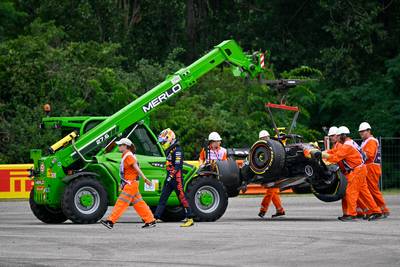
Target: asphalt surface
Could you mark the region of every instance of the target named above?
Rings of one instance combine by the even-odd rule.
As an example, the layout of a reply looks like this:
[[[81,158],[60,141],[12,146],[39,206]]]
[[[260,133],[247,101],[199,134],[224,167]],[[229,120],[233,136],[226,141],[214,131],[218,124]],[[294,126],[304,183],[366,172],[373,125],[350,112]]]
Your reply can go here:
[[[283,201],[287,214],[283,219],[261,219],[257,217],[258,208],[261,198],[236,198],[230,199],[228,210],[219,221],[211,223],[198,223],[192,228],[180,228],[178,223],[168,223],[158,224],[156,228],[144,230],[140,228],[142,224],[131,208],[111,231],[99,224],[89,225],[79,225],[68,223],[57,225],[47,225],[38,221],[31,213],[27,202],[0,202],[0,266],[137,266],[328,266],[400,266],[400,195],[385,196],[392,212],[389,218],[374,222],[363,221],[343,223],[335,219],[341,214],[340,203],[323,203],[311,196],[283,196]],[[272,214],[272,208],[267,215]]]

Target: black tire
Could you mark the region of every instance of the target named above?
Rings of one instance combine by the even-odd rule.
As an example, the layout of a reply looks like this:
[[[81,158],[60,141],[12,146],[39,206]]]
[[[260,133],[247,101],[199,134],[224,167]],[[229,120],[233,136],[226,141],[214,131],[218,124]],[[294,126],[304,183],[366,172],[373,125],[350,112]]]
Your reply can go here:
[[[249,155],[249,165],[252,171],[257,174],[260,174],[267,178],[273,177],[280,176],[285,163],[285,149],[282,143],[275,140],[259,140],[254,144],[250,150]]]
[[[295,186],[292,187],[293,192],[297,194],[308,194],[312,192],[311,187],[312,186],[308,183],[305,183]]]
[[[228,197],[234,197],[238,196],[240,191],[239,188],[241,186],[240,171],[235,160],[227,159],[229,160],[221,161],[216,161],[217,171],[219,175],[219,179],[223,184],[225,187],[228,194]]]
[[[46,205],[38,205],[34,200],[34,189],[32,189],[30,193],[30,197],[29,201],[30,207],[32,211],[36,218],[45,223],[50,224],[59,224],[65,222],[67,219],[60,207],[60,209],[58,209],[52,208]]]
[[[328,187],[320,187],[316,185],[311,185],[311,189],[313,194],[320,200],[324,202],[334,202],[340,200],[345,196],[347,185],[347,181],[346,177],[342,174],[340,170],[339,169],[336,173],[336,181],[335,181]]]
[[[186,193],[191,208],[193,212],[194,218],[197,221],[204,222],[215,221],[219,219],[225,212],[228,205],[228,195],[224,186],[222,182],[215,177],[207,176],[200,176],[190,181],[188,185]],[[201,203],[201,197],[205,194],[212,194],[212,203],[209,205]]]
[[[97,180],[93,178],[89,177],[83,177],[73,180],[65,189],[64,194],[62,200],[62,209],[67,218],[75,223],[86,224],[95,223],[102,218],[107,210],[108,206],[108,202],[107,193],[101,183]],[[82,194],[93,197],[93,204],[86,207],[84,207],[80,200],[78,204],[78,197]]]
[[[184,210],[182,206],[167,206],[164,211],[160,219],[165,222],[179,222],[185,219],[185,214]],[[150,207],[153,213],[155,213],[157,206],[152,206]]]

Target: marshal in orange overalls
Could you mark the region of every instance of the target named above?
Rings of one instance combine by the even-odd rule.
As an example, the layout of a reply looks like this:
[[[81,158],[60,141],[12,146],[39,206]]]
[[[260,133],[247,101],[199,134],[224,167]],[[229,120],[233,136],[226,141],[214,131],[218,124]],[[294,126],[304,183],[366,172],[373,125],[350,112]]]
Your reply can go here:
[[[276,209],[277,213],[283,213],[284,211],[279,194],[280,190],[279,188],[267,188],[266,192],[261,204],[260,213],[266,213],[271,202],[272,201]]]
[[[328,154],[332,155],[336,152],[338,151],[338,150],[342,145],[343,144],[338,141],[334,144],[333,148],[327,151]],[[343,198],[342,201],[342,206],[343,214],[347,214],[347,203],[345,198]],[[342,173],[346,173],[346,171],[342,161],[337,162],[337,163]]]
[[[369,191],[366,180],[367,172],[367,168],[363,161],[363,158],[358,146],[351,138],[347,138],[344,144],[340,146],[329,156],[328,161],[334,163],[342,162],[347,170],[345,174],[348,183],[345,195],[342,201],[343,215],[356,216],[357,214],[356,208],[358,199],[361,199],[371,213],[375,213],[379,214],[382,212],[376,204]]]
[[[381,168],[381,157],[380,152],[379,141],[372,136],[363,141],[361,146],[363,150],[367,157],[366,164],[368,173],[367,176],[367,184],[370,192],[376,203],[385,214],[389,212],[382,194],[379,188],[379,180],[382,173]]]
[[[113,224],[119,219],[130,204],[132,204],[135,210],[145,223],[151,223],[155,220],[151,211],[147,204],[143,200],[139,190],[138,174],[136,170],[132,166],[137,162],[136,157],[129,150],[122,155],[121,169],[123,166],[123,177],[126,183],[122,190],[114,207],[111,214],[108,218]]]

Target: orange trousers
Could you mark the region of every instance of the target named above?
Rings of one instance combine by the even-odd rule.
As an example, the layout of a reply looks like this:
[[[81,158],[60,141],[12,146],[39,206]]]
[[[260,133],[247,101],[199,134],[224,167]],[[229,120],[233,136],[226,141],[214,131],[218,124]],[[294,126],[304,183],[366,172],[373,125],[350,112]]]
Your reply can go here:
[[[380,208],[376,204],[370,192],[369,191],[366,179],[367,173],[367,169],[365,165],[356,168],[348,174],[346,175],[348,184],[346,191],[345,196],[342,200],[342,204],[343,214],[353,216],[357,216],[357,203],[359,199],[363,202],[370,213],[381,213]]]
[[[284,210],[282,206],[281,201],[279,194],[279,188],[267,188],[265,195],[262,201],[260,211],[263,212],[267,212],[269,206],[271,202],[272,201],[275,207],[278,212],[283,212]]]
[[[384,199],[382,193],[379,188],[379,181],[381,174],[382,174],[380,165],[379,165],[373,163],[365,165],[367,166],[368,173],[367,176],[367,182],[369,190],[376,203],[380,209],[384,212],[389,212],[389,210],[387,207]]]
[[[381,168],[380,166],[373,163],[365,165],[367,166],[367,176],[366,180],[367,182],[368,188],[373,198],[377,205],[382,211],[383,212],[387,212],[391,211],[387,208],[385,201],[381,192],[379,188],[379,179],[381,175]],[[372,212],[368,210],[367,206],[360,198],[357,203],[357,213],[361,215],[369,214],[373,213]]]
[[[126,184],[123,189],[123,190],[119,196],[110,216],[107,218],[114,223],[119,219],[131,203],[138,214],[142,219],[145,223],[149,223],[155,220],[153,215],[150,209],[147,204],[143,200],[138,188],[140,184],[136,181],[134,181],[130,184]]]

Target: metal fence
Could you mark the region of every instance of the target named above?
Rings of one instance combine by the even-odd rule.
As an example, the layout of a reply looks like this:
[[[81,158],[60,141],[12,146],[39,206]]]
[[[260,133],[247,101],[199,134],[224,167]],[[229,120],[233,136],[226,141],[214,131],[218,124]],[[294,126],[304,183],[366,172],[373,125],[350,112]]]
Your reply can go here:
[[[379,139],[381,144],[382,158],[382,169],[381,186],[383,189],[396,188],[400,188],[400,137],[380,137]]]
[[[380,185],[381,189],[400,188],[400,137],[377,137],[381,145],[382,169],[382,175],[380,181]],[[362,140],[360,139],[356,139],[357,143],[361,144]]]

